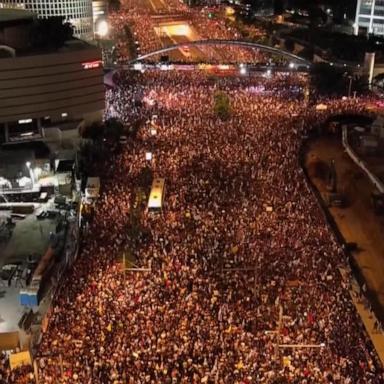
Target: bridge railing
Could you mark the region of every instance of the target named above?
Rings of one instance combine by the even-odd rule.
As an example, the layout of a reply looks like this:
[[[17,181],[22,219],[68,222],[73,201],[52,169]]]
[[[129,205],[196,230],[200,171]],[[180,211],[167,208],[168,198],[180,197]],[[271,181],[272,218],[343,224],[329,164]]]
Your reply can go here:
[[[261,44],[248,41],[238,40],[228,40],[210,39],[205,40],[199,40],[186,42],[177,44],[162,48],[157,50],[140,56],[130,61],[129,64],[139,62],[153,56],[164,54],[164,53],[179,49],[183,47],[188,47],[210,45],[224,45],[241,46],[239,47],[258,49],[265,52],[285,57],[289,59],[298,64],[310,66],[311,62],[299,56],[287,51],[281,50],[283,49],[268,46]]]

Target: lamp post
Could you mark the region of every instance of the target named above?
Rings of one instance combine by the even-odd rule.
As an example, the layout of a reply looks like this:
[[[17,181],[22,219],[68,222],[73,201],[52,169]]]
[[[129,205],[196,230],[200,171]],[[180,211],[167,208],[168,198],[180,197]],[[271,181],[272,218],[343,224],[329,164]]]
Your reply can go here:
[[[348,98],[352,97],[351,96],[352,84],[352,76],[348,76],[349,81],[348,90]]]
[[[345,72],[343,75],[343,77],[349,80],[348,85],[347,97],[349,98],[351,97],[352,87],[352,82],[353,78],[352,75],[348,74],[348,72]]]
[[[102,58],[103,56],[103,42],[106,37],[108,34],[109,30],[109,26],[108,22],[104,19],[103,19],[99,21],[98,21],[96,25],[95,38],[97,43],[97,47],[101,49],[102,51]]]
[[[107,35],[109,31],[109,25],[107,21],[103,19],[98,22],[97,27],[96,34],[97,34],[99,38],[105,38]]]
[[[32,186],[32,190],[34,187],[34,179],[33,170],[31,168],[31,163],[32,162],[28,161],[26,162],[26,166],[29,172],[31,180]]]

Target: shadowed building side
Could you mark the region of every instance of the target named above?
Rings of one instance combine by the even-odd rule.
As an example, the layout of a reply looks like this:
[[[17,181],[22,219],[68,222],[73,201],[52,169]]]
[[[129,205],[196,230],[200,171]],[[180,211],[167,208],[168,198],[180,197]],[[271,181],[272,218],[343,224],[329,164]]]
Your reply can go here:
[[[59,47],[39,49],[35,47],[31,49],[29,41],[25,41],[24,47],[19,40],[13,57],[8,53],[0,56],[0,142],[16,142],[42,138],[45,134],[44,130],[57,125],[67,125],[72,122],[88,124],[101,119],[105,103],[101,51],[97,48],[77,39],[70,39]],[[7,25],[2,24],[0,19],[0,46],[17,41],[16,37],[21,36],[25,30],[29,30],[30,24],[23,24],[16,28],[14,22],[6,34]]]

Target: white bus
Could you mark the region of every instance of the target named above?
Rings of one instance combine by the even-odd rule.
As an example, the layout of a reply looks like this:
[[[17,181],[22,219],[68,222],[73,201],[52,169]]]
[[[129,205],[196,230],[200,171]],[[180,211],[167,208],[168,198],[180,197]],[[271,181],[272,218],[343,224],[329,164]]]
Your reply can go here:
[[[149,196],[148,205],[148,211],[161,211],[162,209],[165,191],[165,179],[163,178],[155,178],[153,181],[150,194]]]

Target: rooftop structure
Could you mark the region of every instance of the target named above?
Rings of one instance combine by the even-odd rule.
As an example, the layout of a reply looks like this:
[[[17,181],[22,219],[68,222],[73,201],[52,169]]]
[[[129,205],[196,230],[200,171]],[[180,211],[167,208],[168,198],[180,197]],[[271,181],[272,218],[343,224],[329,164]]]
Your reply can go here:
[[[45,298],[50,277],[54,275],[60,263],[65,263],[68,252],[65,238],[68,216],[71,206],[67,205],[68,197],[72,197],[72,177],[68,179],[69,189],[63,184],[64,176],[72,173],[61,170],[59,166],[53,168],[50,153],[43,152],[38,143],[31,143],[30,149],[17,149],[12,151],[0,150],[0,293],[0,351],[4,336],[4,332],[18,332],[24,327],[20,325],[21,317],[31,309],[36,313],[40,300]],[[28,295],[36,300],[27,304],[24,300]],[[23,338],[23,333],[19,332],[20,342]],[[60,166],[60,159],[55,161]]]
[[[14,22],[20,20],[26,20],[33,19],[36,15],[32,12],[26,10],[20,9],[1,9],[0,16],[0,23],[10,22]]]

